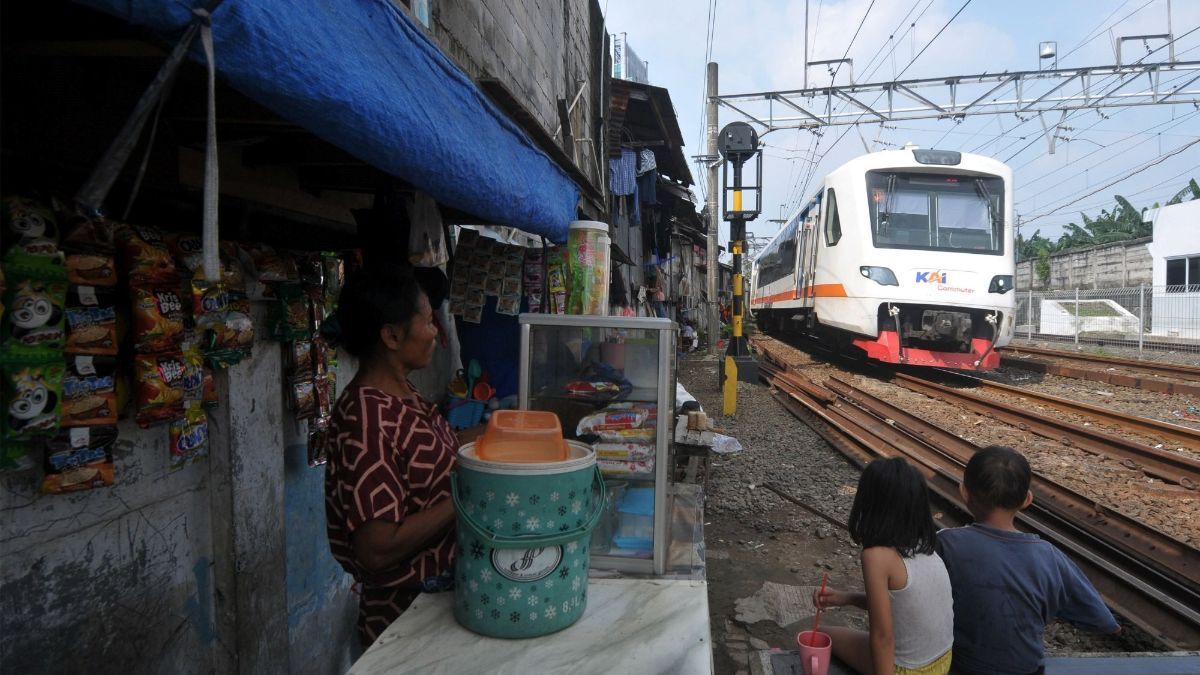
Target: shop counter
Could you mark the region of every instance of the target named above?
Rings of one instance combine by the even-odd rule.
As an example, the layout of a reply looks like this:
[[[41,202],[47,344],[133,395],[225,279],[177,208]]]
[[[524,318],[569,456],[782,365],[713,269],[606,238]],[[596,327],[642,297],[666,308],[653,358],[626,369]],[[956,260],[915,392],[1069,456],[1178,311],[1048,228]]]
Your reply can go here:
[[[459,626],[452,615],[453,592],[420,595],[407,611],[384,632],[351,669],[351,675],[394,673],[438,674],[568,672],[572,675],[619,673],[627,675],[669,673],[701,675],[713,672],[706,582],[694,580],[650,579],[591,579],[589,583],[587,609],[580,621],[557,633],[529,639],[511,640],[482,637]]]

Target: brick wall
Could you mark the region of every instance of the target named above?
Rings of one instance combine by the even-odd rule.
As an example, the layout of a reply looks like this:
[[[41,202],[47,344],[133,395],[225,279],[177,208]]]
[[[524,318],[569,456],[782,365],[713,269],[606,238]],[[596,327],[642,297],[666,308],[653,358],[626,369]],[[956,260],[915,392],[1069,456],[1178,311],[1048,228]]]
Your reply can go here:
[[[602,111],[599,82],[604,44],[599,12],[593,0],[434,0],[430,33],[448,55],[472,78],[492,78],[500,80],[549,134],[554,134],[559,125],[557,101],[564,98],[570,104],[583,85],[585,91],[572,113],[572,130],[576,139],[589,138],[595,143]],[[577,142],[568,151],[582,171],[598,186],[597,163],[585,143]]]

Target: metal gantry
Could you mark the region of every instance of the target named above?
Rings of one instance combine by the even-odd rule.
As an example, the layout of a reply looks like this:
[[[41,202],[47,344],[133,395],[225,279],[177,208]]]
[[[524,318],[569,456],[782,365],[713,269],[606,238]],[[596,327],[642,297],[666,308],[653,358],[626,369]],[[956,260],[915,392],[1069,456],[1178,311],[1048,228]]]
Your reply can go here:
[[[812,129],[826,126],[924,119],[962,119],[970,115],[1028,115],[1075,110],[1170,104],[1190,104],[1200,106],[1200,61],[1172,61],[1168,62],[992,73],[822,87],[714,96],[717,102],[762,128],[762,133],[784,129]],[[1182,74],[1178,85],[1164,84],[1163,75]],[[871,104],[863,100],[875,93]],[[850,104],[839,111],[842,102]]]

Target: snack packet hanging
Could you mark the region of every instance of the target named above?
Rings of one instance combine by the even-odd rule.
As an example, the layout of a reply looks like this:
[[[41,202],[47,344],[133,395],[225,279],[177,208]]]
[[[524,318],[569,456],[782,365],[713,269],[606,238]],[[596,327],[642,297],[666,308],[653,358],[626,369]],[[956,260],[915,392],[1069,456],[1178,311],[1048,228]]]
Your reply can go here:
[[[136,418],[138,425],[144,428],[182,417],[184,412],[185,380],[187,365],[179,351],[169,353],[157,354],[136,354],[134,359],[135,398]]]
[[[12,441],[23,441],[55,434],[59,427],[62,397],[62,384],[65,368],[61,362],[30,363],[9,361],[4,369],[3,386],[3,400],[6,407],[3,428],[3,437],[6,445]]]
[[[64,309],[67,287],[64,268],[52,259],[20,257],[4,263],[7,288],[5,292],[6,317],[0,337],[4,339],[4,351],[12,353],[39,354],[46,358],[53,357],[62,347],[65,339],[64,322]]]
[[[87,214],[77,210],[68,211],[64,209],[60,211],[59,220],[62,224],[62,248],[69,253],[93,253],[111,258],[116,251],[116,232],[119,225],[98,214]],[[89,283],[98,283],[91,279]]]
[[[207,454],[209,438],[208,416],[201,407],[198,401],[189,401],[185,408],[183,416],[171,421],[169,429],[169,446],[170,450],[169,469],[177,470]]]
[[[290,256],[276,252],[273,248],[264,244],[244,244],[239,244],[240,250],[240,258],[247,272],[256,280],[262,282],[279,282],[296,281],[300,278],[294,259]]]
[[[124,264],[132,284],[145,286],[152,285],[177,283],[180,277],[177,267],[160,231],[154,227],[138,225],[121,225],[117,231]]]
[[[197,279],[192,281],[192,307],[195,326],[201,341],[201,347],[206,357],[215,367],[226,367],[239,362],[249,354],[252,348],[255,334],[248,301],[230,292],[220,283],[212,283]]]
[[[177,262],[179,270],[194,278],[204,279],[203,268],[203,241],[201,235],[194,233],[170,233],[165,236],[166,244]],[[221,242],[218,249],[221,283],[230,292],[245,292],[245,274],[237,254],[236,246],[230,242]]]
[[[187,307],[175,287],[144,287],[136,286],[132,288],[133,302],[133,324],[135,348],[141,353],[151,353],[177,350],[183,337],[187,315]]]
[[[217,407],[218,403],[212,371],[205,363],[204,357],[198,344],[193,340],[186,340],[183,346],[182,353],[185,370],[183,382],[184,398],[185,403],[191,401],[200,401],[204,409],[212,409]]]
[[[65,321],[67,329],[64,351],[70,354],[83,354],[116,355],[119,348],[117,324],[116,299],[112,289],[103,289],[92,286],[76,286],[70,288],[66,299]]]
[[[6,249],[14,245],[21,246],[33,251],[57,250],[58,234],[57,220],[52,210],[36,200],[21,196],[5,196],[0,205],[0,221],[3,225],[3,232],[0,238],[4,243]]]
[[[116,424],[118,416],[118,398],[116,390],[115,360],[78,357],[69,361],[62,385],[63,397],[61,427],[79,427]]]
[[[112,256],[94,253],[71,253],[66,256],[67,281],[72,284],[98,286],[117,286],[118,279],[115,260]]]
[[[330,416],[319,416],[309,421],[308,446],[308,463],[311,468],[327,463],[327,455],[328,439],[331,420]]]
[[[316,387],[313,379],[308,377],[297,377],[291,379],[289,389],[291,406],[295,419],[300,420],[311,418],[317,414],[317,396]]]
[[[58,494],[114,485],[114,470],[112,449],[118,437],[117,426],[96,426],[65,429],[46,442],[44,461],[45,475],[41,483],[41,492],[48,494]]]
[[[311,334],[310,327],[310,313],[308,297],[301,285],[292,283],[277,285],[276,290],[276,300],[272,308],[270,323],[272,327],[272,334],[275,339],[282,341],[291,341],[309,338]]]

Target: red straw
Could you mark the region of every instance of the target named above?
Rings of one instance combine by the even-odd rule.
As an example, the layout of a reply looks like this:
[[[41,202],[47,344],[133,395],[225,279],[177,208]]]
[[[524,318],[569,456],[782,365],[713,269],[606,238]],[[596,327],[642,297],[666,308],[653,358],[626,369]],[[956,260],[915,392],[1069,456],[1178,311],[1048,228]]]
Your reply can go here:
[[[818,631],[820,614],[822,610],[820,604],[817,604],[816,613],[814,617],[814,622],[810,639],[810,646],[815,644],[815,636]],[[823,575],[822,583],[817,597],[820,599],[825,589],[828,575],[826,571]]]

